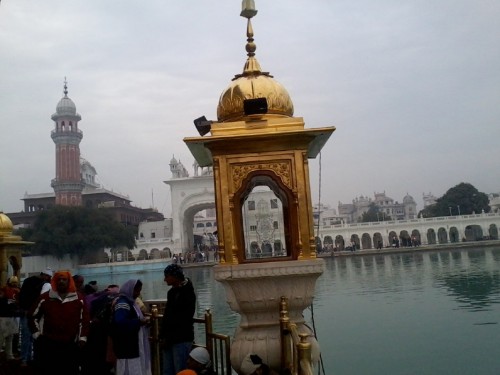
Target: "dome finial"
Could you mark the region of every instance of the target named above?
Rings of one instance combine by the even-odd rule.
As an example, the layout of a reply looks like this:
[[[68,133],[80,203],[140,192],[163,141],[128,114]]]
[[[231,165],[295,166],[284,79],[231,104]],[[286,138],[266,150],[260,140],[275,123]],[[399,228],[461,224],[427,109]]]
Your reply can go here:
[[[289,117],[293,117],[293,104],[289,95],[285,88],[273,79],[273,76],[268,72],[263,72],[255,56],[256,46],[254,42],[251,20],[257,13],[255,7],[254,0],[243,0],[240,16],[248,19],[247,26],[247,41],[246,48],[248,57],[242,73],[235,75],[230,85],[224,90],[219,99],[219,103],[217,109],[217,116],[218,122],[224,122],[239,121],[249,115],[245,109],[245,103],[249,103],[249,99],[257,99],[259,103],[259,110],[262,110],[264,101],[266,106],[265,112],[259,112],[267,115]]]
[[[65,76],[64,78],[64,90],[63,92],[65,96],[66,98],[68,93],[67,86],[67,80]]]
[[[251,18],[253,18],[257,13],[254,0],[242,0],[242,10],[240,16],[247,18],[247,43],[245,49],[246,49],[248,58],[245,64],[243,72],[243,76],[254,74],[258,74],[262,73],[260,65],[255,57],[256,45],[253,38],[254,34],[251,22]]]
[[[254,37],[253,29],[251,23],[251,19],[257,14],[257,10],[255,9],[255,5],[254,0],[242,0],[242,10],[240,16],[247,18],[247,42],[246,46],[247,56],[250,58],[255,55],[256,46],[254,42],[253,35]]]

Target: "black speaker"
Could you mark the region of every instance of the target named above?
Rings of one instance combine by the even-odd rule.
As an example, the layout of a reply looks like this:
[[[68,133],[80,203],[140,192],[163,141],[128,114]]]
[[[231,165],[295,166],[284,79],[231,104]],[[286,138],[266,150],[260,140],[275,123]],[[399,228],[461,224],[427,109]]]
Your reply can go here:
[[[244,100],[244,111],[245,115],[264,114],[266,114],[268,110],[267,102],[267,98],[258,98],[254,99],[248,99]]]
[[[205,116],[203,116],[194,120],[194,124],[200,135],[201,136],[203,136],[209,132],[211,128],[211,124],[212,122],[207,120]]]

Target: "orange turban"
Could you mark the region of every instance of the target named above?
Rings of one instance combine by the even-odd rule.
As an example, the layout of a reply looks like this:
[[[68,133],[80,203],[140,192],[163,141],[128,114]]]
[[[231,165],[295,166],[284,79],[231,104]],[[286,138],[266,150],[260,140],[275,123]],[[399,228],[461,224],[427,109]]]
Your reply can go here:
[[[177,375],[197,375],[196,372],[190,369],[186,369],[184,370],[183,370],[177,373]]]
[[[67,278],[68,280],[68,292],[76,292],[76,287],[73,279],[70,272],[68,271],[58,271],[54,273],[54,275],[51,280],[51,285],[52,289],[56,291],[57,289],[57,282],[59,278]]]

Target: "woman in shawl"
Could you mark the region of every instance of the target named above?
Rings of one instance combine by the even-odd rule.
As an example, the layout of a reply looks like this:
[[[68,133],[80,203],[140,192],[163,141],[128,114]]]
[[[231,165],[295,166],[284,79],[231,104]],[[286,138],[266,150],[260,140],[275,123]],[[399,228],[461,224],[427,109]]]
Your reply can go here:
[[[151,368],[149,340],[149,335],[147,326],[148,322],[135,301],[142,289],[142,281],[133,279],[124,283],[120,289],[120,293],[113,306],[113,317],[111,327],[111,335],[114,353],[117,359],[116,366],[116,375],[151,375]]]

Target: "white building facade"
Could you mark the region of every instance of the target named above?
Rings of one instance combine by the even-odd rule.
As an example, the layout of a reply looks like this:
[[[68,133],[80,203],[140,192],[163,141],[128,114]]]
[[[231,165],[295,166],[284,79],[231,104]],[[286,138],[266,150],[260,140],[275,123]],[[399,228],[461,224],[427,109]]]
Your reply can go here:
[[[402,204],[387,196],[385,192],[380,193],[374,193],[374,199],[363,196],[357,197],[351,201],[353,203],[345,204],[339,202],[338,209],[339,215],[346,223],[360,222],[363,214],[367,212],[373,203],[378,209],[380,213],[380,220],[385,221],[386,217],[397,220],[404,220],[413,219],[417,217],[416,203],[412,196],[407,194],[403,199]]]
[[[384,247],[391,246],[393,239],[397,238],[401,246],[416,243],[424,245],[488,239],[498,239],[498,228],[500,224],[500,212],[432,218],[418,218],[415,200],[408,193],[400,204],[384,193],[374,193],[374,198],[358,197],[349,204],[339,204],[339,213],[324,204],[315,204],[313,210],[318,249],[335,248],[342,249],[353,244],[359,249],[372,249],[380,245]],[[209,168],[200,168],[195,162],[194,166],[194,176],[190,177],[182,163],[173,158],[170,163],[172,178],[164,182],[171,187],[172,218],[161,222],[140,223],[136,253],[165,257],[188,251],[196,250],[198,245],[217,246],[217,221],[215,213],[215,200],[213,180],[213,171]],[[254,189],[243,206],[244,213],[245,245],[248,257],[263,256],[268,253],[276,255],[285,250],[283,206],[271,190]],[[363,215],[372,203],[376,204],[381,214],[380,221],[368,223],[355,223],[355,219]],[[430,205],[436,198],[429,192],[426,202]]]

